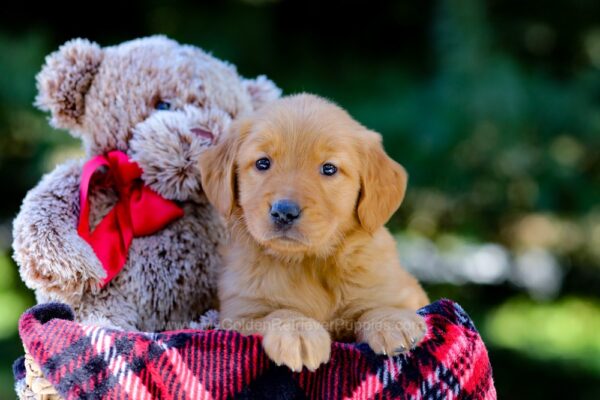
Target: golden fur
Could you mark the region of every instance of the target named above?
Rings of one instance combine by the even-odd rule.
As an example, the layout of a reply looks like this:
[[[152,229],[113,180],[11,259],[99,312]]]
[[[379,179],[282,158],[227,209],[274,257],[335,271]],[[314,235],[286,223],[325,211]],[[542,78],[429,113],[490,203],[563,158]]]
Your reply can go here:
[[[237,122],[219,143],[201,155],[202,184],[207,196],[229,223],[230,241],[225,250],[225,265],[219,280],[219,293],[222,325],[247,333],[263,334],[263,345],[270,358],[297,371],[304,366],[312,370],[328,360],[331,340],[357,340],[367,342],[376,353],[393,355],[413,347],[424,335],[425,323],[414,311],[428,303],[428,298],[416,280],[400,266],[394,240],[384,225],[399,206],[404,196],[407,180],[405,170],[384,153],[380,135],[363,127],[339,107],[317,96],[302,94],[276,100],[252,115]],[[269,217],[270,204],[281,198],[292,199],[302,207],[302,214],[292,228],[283,232],[275,229]],[[326,162],[335,164],[339,171],[333,176],[320,175],[320,166]],[[255,161],[262,157],[271,158],[271,168],[265,171],[256,170]]]

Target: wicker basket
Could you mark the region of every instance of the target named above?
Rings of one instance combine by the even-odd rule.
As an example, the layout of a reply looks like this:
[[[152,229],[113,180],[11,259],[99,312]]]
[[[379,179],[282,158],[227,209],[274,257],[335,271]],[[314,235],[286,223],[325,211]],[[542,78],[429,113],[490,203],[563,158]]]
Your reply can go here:
[[[48,380],[44,376],[39,366],[28,353],[26,353],[24,363],[26,371],[25,386],[19,393],[20,400],[62,400],[62,398]]]

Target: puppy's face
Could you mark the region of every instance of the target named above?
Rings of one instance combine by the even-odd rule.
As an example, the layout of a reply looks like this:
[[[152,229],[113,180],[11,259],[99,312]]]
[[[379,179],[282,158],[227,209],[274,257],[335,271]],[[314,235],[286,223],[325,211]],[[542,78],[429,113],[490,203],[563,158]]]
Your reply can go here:
[[[360,186],[359,156],[355,144],[347,134],[347,130],[336,119],[326,115],[304,116],[298,109],[285,107],[270,118],[260,118],[255,121],[238,154],[238,175],[239,201],[248,230],[258,242],[280,252],[301,252],[318,253],[325,252],[339,241],[342,233],[352,225]]]
[[[298,254],[327,255],[339,244],[349,230],[360,228],[373,231],[383,225],[400,204],[406,187],[406,176],[404,170],[383,152],[379,135],[365,129],[340,108],[316,96],[300,95],[279,100],[264,108],[255,115],[234,125],[225,140],[202,155],[201,164],[204,190],[213,204],[226,216],[241,223],[256,241],[265,248],[281,254]]]

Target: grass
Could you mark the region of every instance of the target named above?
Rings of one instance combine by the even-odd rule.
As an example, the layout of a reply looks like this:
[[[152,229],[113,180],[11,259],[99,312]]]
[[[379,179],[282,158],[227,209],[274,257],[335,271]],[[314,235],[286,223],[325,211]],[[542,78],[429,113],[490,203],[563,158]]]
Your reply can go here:
[[[509,300],[490,312],[483,322],[482,333],[492,345],[519,352],[542,362],[558,362],[594,374],[600,380],[600,305],[597,300],[578,297],[567,297],[554,302],[538,303],[523,297],[517,297]]]
[[[18,336],[17,326],[20,315],[29,307],[33,304],[32,294],[25,290],[18,276],[17,269],[8,254],[0,254],[0,399],[11,399],[16,397],[13,388],[14,382],[12,372],[12,364],[14,360],[23,354],[23,348]]]

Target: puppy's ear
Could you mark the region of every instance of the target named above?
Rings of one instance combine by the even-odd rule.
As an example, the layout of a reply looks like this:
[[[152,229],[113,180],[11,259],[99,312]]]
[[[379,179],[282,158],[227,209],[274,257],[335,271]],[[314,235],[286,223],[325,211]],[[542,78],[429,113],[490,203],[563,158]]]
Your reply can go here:
[[[364,142],[360,144],[362,160],[361,177],[361,190],[357,207],[358,219],[365,230],[372,233],[385,224],[399,207],[404,197],[408,179],[407,174],[403,167],[388,156],[383,149],[380,135],[374,132],[368,131],[366,154],[362,154],[365,150]]]
[[[236,157],[245,133],[250,129],[250,122],[246,119],[232,124],[227,132],[221,137],[216,145],[206,150],[200,157],[200,164],[201,178],[203,189],[208,199],[224,218],[228,218],[232,215],[236,205],[237,186],[236,183]]]

